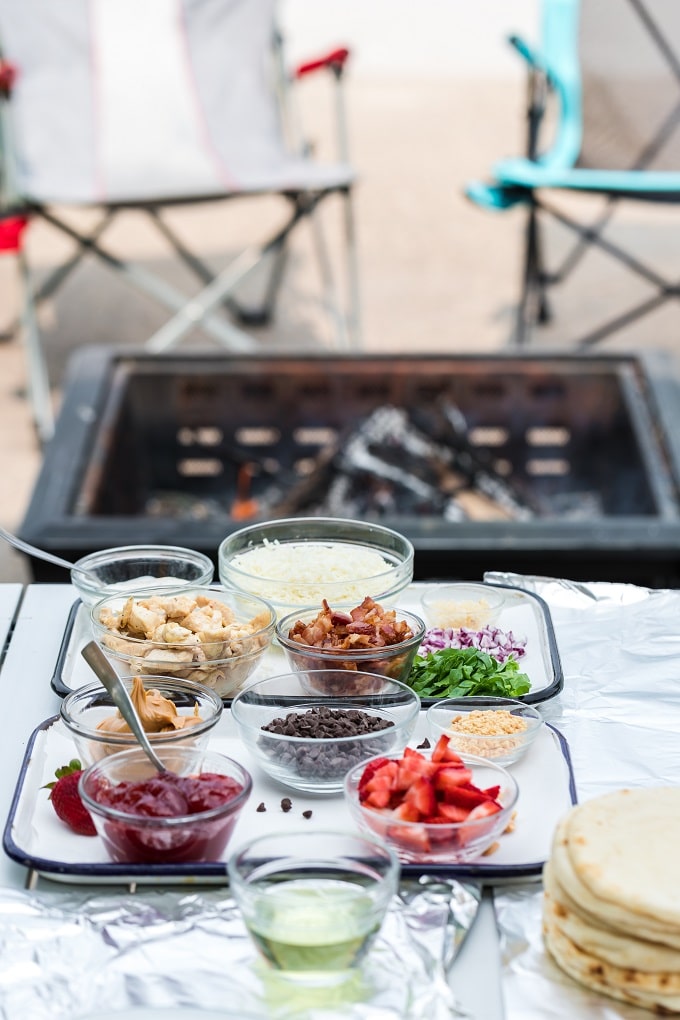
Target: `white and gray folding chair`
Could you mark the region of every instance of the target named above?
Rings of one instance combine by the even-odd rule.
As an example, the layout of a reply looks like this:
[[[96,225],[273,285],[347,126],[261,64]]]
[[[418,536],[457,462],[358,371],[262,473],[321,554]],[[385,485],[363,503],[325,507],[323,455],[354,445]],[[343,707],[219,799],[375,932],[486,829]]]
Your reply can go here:
[[[257,350],[257,343],[246,327],[270,320],[281,280],[289,234],[302,219],[311,219],[323,299],[331,315],[336,346],[359,347],[358,295],[351,194],[354,174],[348,159],[341,86],[347,50],[339,50],[287,72],[276,22],[275,0],[0,0],[0,217],[42,219],[77,243],[77,252],[38,286],[21,244],[17,251],[23,284],[23,331],[26,348],[29,394],[39,435],[47,440],[54,431],[49,379],[35,307],[67,278],[85,253],[95,256],[168,309],[172,317],[143,344],[156,353],[176,345],[196,327],[230,351]],[[282,195],[290,205],[288,219],[267,242],[253,244],[217,274],[164,221],[161,211],[174,204],[270,194]],[[200,284],[196,293],[187,296],[145,267],[116,257],[101,240],[118,211],[144,210]],[[337,83],[337,163],[315,161],[303,137],[292,138],[291,86],[295,79],[320,68],[328,68]],[[347,259],[340,288],[315,210],[331,194],[341,195]],[[253,269],[267,265],[267,284],[262,306],[254,310],[239,307],[235,289]],[[102,220],[88,233],[69,222],[69,207],[100,207]]]

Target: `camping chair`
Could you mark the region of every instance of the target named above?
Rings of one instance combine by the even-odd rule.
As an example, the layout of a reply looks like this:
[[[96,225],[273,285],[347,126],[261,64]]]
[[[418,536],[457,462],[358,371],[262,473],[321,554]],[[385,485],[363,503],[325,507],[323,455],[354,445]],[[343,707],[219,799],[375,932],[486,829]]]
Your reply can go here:
[[[665,278],[636,254],[611,238],[611,220],[624,200],[680,204],[680,5],[670,0],[542,0],[542,48],[537,51],[515,36],[509,41],[529,65],[526,157],[502,160],[493,167],[491,184],[473,182],[465,188],[468,197],[486,209],[504,210],[522,203],[527,209],[523,277],[514,342],[528,343],[534,328],[551,320],[549,290],[566,281],[593,245],[614,258],[651,285],[651,296],[632,305],[624,293],[623,310],[574,340],[574,345],[586,349],[649,313],[668,300],[680,297],[679,281]],[[551,216],[576,238],[556,267],[547,268],[544,227]],[[591,206],[585,220],[576,218],[574,210],[584,192],[603,196],[603,206],[594,219]],[[567,212],[558,203],[558,191],[571,193]]]
[[[57,289],[86,253],[96,256],[144,294],[152,296],[171,312],[170,320],[145,341],[146,348],[159,353],[177,344],[197,327],[229,351],[257,350],[256,340],[244,327],[265,324],[273,314],[291,231],[303,220],[311,221],[325,304],[332,318],[337,346],[359,345],[357,272],[350,201],[353,172],[348,162],[341,84],[348,50],[338,50],[287,73],[276,23],[276,0],[33,0],[0,0],[0,188],[0,216],[5,218],[4,248],[16,246],[23,286],[23,330],[27,356],[29,396],[39,436],[48,440],[54,430],[48,373],[36,312],[38,303]],[[217,274],[163,221],[163,207],[241,196],[282,195],[290,207],[287,222],[265,243],[253,244]],[[120,259],[101,240],[118,212],[142,209],[200,282],[199,292],[188,296],[141,265]],[[319,69],[330,69],[336,84],[338,163],[326,165],[312,158],[309,142],[296,131],[291,83]],[[22,227],[40,217],[77,244],[77,252],[38,286],[21,243]],[[315,210],[328,195],[342,197],[346,255],[343,302],[334,280],[329,253]],[[258,265],[267,279],[261,308],[241,307],[236,290]],[[79,230],[68,220],[68,207],[100,207],[102,219],[92,231]]]

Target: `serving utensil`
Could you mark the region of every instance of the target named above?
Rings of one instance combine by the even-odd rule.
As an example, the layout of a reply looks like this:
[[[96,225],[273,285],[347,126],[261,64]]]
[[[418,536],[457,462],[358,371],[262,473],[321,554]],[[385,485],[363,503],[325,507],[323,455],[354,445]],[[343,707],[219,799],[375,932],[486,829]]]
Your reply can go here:
[[[129,694],[122,681],[102,651],[94,641],[90,641],[82,648],[82,655],[112,698],[114,703],[127,723],[149,759],[157,770],[162,773],[170,771],[163,763],[152,748]]]
[[[6,541],[12,546],[18,550],[34,557],[75,572],[90,579],[93,583],[98,583],[97,577],[90,571],[60,557],[38,548],[22,540],[0,526],[0,537]]]

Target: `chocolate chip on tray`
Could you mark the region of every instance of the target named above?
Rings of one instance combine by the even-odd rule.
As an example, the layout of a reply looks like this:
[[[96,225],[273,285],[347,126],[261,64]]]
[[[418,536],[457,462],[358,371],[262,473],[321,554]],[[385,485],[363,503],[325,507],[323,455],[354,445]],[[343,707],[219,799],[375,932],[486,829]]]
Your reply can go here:
[[[292,808],[292,803],[291,798],[285,797],[281,800],[280,807],[281,805],[281,810],[285,813],[289,812]]]
[[[313,812],[311,809],[307,809],[302,812],[302,816],[306,819],[312,818]]]
[[[417,749],[428,749],[431,747],[431,743],[427,737],[425,737],[421,743],[417,745]]]
[[[257,806],[256,811],[262,813],[262,812],[266,812],[266,807],[264,803],[265,802],[262,802]]]

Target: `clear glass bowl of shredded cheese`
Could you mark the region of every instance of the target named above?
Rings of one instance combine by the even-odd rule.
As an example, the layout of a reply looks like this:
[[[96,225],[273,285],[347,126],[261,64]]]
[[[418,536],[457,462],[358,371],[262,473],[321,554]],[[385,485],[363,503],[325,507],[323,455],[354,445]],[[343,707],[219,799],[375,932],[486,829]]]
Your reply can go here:
[[[384,605],[392,604],[413,578],[414,551],[411,542],[399,533],[380,525],[345,519],[313,517],[281,519],[243,528],[226,537],[218,548],[218,567],[221,584],[261,596],[274,606],[279,618],[297,609],[318,608],[325,599],[334,609],[359,605],[367,595]]]

